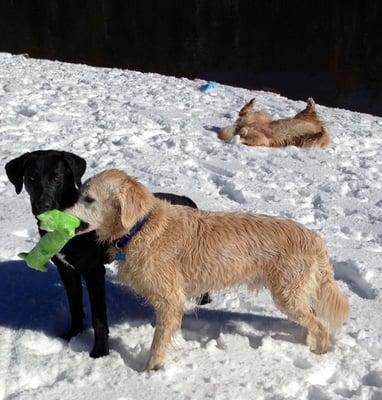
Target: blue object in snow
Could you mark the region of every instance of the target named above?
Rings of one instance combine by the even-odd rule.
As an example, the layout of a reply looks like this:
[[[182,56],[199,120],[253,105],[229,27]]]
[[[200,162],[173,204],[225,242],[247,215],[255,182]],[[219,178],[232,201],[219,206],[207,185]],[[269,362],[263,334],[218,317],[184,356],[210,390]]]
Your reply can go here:
[[[217,84],[215,83],[217,82],[209,81],[208,82],[200,87],[200,90],[203,92],[207,92],[211,90],[216,88]]]

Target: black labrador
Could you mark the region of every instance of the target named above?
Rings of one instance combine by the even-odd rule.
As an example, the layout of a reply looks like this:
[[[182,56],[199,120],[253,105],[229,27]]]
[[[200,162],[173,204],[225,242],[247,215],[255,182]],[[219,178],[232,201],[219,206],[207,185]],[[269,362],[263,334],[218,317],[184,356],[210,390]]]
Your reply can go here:
[[[53,258],[53,262],[57,267],[64,286],[66,290],[71,317],[70,329],[62,337],[68,340],[82,331],[84,318],[81,275],[83,277],[87,287],[90,301],[94,334],[94,346],[90,353],[90,357],[97,358],[109,354],[107,313],[105,290],[105,268],[104,264],[108,262],[107,246],[97,242],[94,231],[75,237],[68,242],[58,255]],[[27,152],[19,157],[8,162],[5,167],[8,178],[15,187],[17,195],[21,192],[24,184],[31,201],[32,211],[35,216],[47,210],[56,209],[62,210],[73,205],[77,201],[78,190],[81,185],[81,179],[86,169],[86,161],[75,154],[63,151],[50,150]],[[163,193],[154,193],[158,197],[175,204],[197,208],[196,204],[190,199],[186,197]],[[211,301],[207,293],[200,299],[199,304],[205,304]],[[39,229],[40,235],[44,235],[45,232]]]

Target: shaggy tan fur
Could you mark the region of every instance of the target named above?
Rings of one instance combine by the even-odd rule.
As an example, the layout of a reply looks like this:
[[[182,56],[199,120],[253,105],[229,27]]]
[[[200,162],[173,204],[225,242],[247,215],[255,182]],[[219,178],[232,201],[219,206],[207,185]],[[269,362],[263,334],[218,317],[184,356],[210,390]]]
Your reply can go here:
[[[317,147],[324,148],[328,146],[330,140],[327,128],[317,115],[314,100],[309,98],[305,109],[297,114],[292,118],[281,119],[273,121],[269,113],[262,111],[254,112],[252,109],[255,103],[255,98],[249,102],[240,110],[238,118],[234,126],[226,127],[221,129],[218,136],[221,140],[227,141],[233,138],[234,135],[239,135],[243,144],[250,146],[283,147],[288,145],[292,145],[300,147]]]
[[[89,224],[88,230],[95,229],[100,240],[110,242],[126,234],[138,220],[149,213],[149,219],[142,229],[124,249],[127,255],[126,262],[119,262],[119,275],[124,282],[144,297],[154,306],[156,313],[156,325],[147,370],[156,369],[162,366],[172,337],[180,327],[186,298],[197,296],[207,291],[243,284],[253,288],[265,287],[269,289],[278,308],[291,319],[307,329],[307,343],[313,352],[324,353],[329,350],[329,332],[339,328],[347,318],[349,310],[348,301],[337,288],[325,243],[319,236],[294,221],[283,218],[252,214],[238,213],[208,212],[170,204],[155,198],[149,190],[135,179],[119,170],[109,170],[95,176],[83,186],[79,200],[73,207],[67,210]]]

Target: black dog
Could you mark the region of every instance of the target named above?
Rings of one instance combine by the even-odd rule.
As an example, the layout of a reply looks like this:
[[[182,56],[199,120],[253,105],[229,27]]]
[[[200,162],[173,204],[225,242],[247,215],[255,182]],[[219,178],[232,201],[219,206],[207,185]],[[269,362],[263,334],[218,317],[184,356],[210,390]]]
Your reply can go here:
[[[70,240],[57,256],[52,259],[57,267],[66,291],[71,315],[71,327],[62,337],[68,340],[82,331],[84,318],[82,292],[81,276],[84,278],[89,294],[94,332],[94,346],[89,356],[96,358],[109,354],[108,337],[108,329],[105,290],[105,268],[104,264],[108,262],[107,247],[97,242],[94,231],[89,233],[77,236]],[[8,178],[15,187],[17,195],[22,191],[23,183],[30,197],[32,211],[35,216],[47,210],[56,209],[62,210],[73,205],[76,201],[78,196],[78,190],[81,185],[81,179],[86,169],[86,161],[77,155],[63,151],[47,150],[27,153],[7,163],[5,167]],[[172,203],[197,208],[196,204],[187,197],[161,193],[155,195]],[[210,301],[208,293],[200,299],[200,304],[204,304]],[[42,236],[44,231],[38,230]]]

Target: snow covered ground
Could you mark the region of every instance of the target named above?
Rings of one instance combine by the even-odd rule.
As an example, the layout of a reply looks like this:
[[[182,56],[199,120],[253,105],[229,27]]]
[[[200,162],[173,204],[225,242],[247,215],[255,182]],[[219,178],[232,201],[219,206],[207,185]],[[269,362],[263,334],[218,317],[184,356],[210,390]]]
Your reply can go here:
[[[215,127],[228,125],[234,120],[238,109],[251,97],[256,96],[258,107],[268,110],[276,117],[290,116],[304,107],[304,102],[296,102],[271,93],[250,91],[221,85],[205,95],[198,90],[202,82],[143,73],[35,60],[0,53],[0,156],[2,165],[26,151],[51,148],[76,152],[88,161],[87,177],[106,168],[119,167],[138,177],[152,189],[189,195],[202,208],[212,210],[238,210],[289,216],[316,231],[326,240],[331,252],[339,286],[349,298],[352,308],[349,322],[335,338],[330,353],[320,356],[311,353],[303,343],[303,331],[276,310],[268,293],[264,291],[257,296],[243,287],[213,294],[213,304],[196,310],[189,306],[180,333],[175,339],[166,368],[153,374],[140,372],[147,358],[153,331],[151,309],[117,282],[114,265],[109,266],[107,287],[110,325],[110,356],[94,360],[87,355],[93,343],[91,328],[67,343],[57,337],[68,325],[66,298],[55,268],[44,274],[28,269],[16,256],[17,252],[30,249],[38,236],[26,193],[16,195],[2,168],[0,174],[0,399],[105,399],[112,400],[149,399],[306,399],[310,400],[349,399],[381,400],[382,394],[382,119],[369,115],[318,106],[318,110],[331,129],[332,142],[328,150],[246,148],[236,142],[227,144],[216,139]]]

